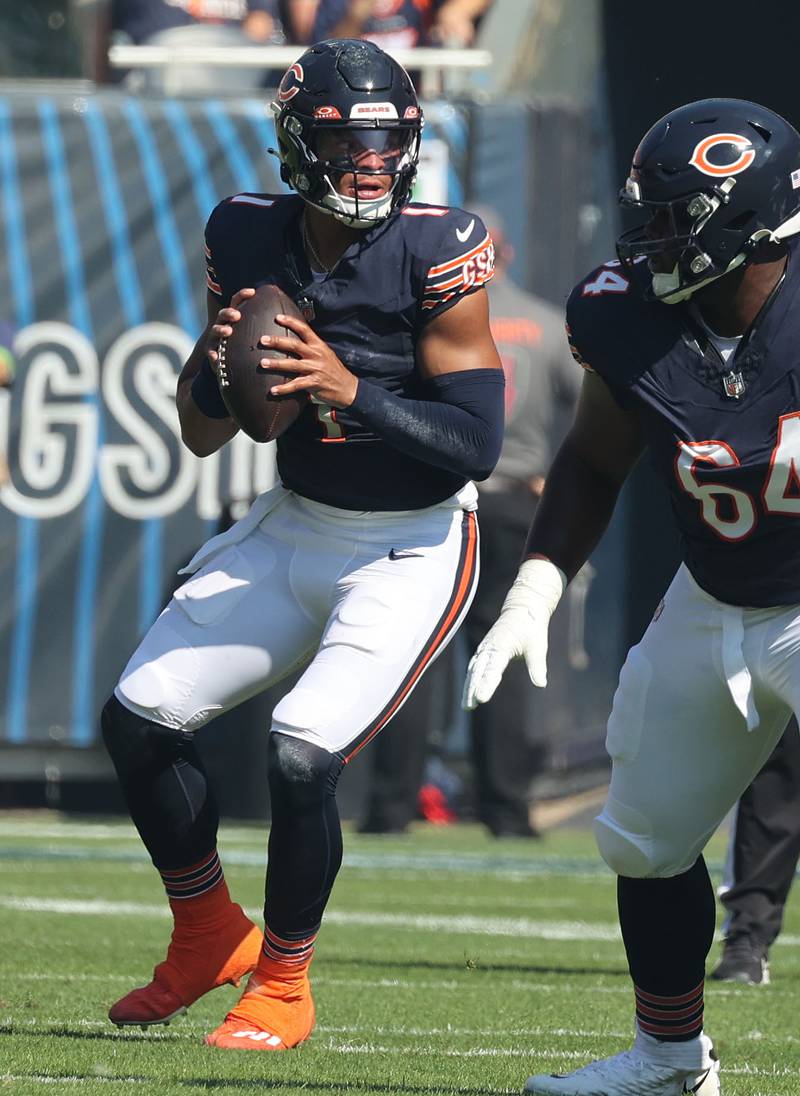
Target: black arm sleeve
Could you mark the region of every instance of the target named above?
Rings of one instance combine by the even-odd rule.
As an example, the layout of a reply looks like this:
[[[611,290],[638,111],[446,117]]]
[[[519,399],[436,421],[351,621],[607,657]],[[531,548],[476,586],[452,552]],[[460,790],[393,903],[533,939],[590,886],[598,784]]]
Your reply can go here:
[[[363,380],[359,380],[356,398],[346,411],[389,444],[412,457],[471,479],[484,480],[490,475],[500,455],[504,425],[504,375],[501,369],[476,369],[442,374],[425,382],[430,398],[422,401],[403,398]]]

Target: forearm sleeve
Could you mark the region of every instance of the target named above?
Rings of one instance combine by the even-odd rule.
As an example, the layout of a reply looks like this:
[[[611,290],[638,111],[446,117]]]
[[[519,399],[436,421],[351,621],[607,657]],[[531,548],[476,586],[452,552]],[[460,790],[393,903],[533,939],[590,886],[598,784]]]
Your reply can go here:
[[[363,380],[359,380],[356,398],[346,411],[386,442],[403,452],[420,460],[471,479],[482,480],[489,476],[498,460],[503,439],[504,419],[504,375],[501,369],[477,369],[443,374],[426,381],[430,399],[414,400],[399,397]]]

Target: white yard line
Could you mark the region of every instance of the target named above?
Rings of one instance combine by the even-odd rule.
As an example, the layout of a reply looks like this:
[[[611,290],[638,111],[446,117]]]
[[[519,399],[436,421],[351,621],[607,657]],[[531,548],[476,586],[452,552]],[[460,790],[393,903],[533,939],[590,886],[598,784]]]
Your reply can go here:
[[[483,918],[475,916],[446,916],[401,914],[378,912],[331,910],[325,914],[325,924],[351,928],[383,927],[412,931],[430,931],[458,935],[525,938],[557,941],[616,942],[620,940],[619,926],[613,923],[536,920],[521,918]],[[31,913],[53,913],[62,915],[151,917],[166,919],[170,916],[169,906],[130,902],[113,902],[99,899],[85,900],[23,896],[11,897],[0,897],[0,908]],[[797,946],[800,942],[800,935],[785,934],[777,938],[776,945]],[[250,908],[245,911],[257,922],[262,915],[259,908]]]
[[[466,982],[453,979],[419,980],[391,978],[347,978],[317,974],[314,979],[314,987],[406,990],[414,992],[420,990],[464,992]],[[125,974],[115,973],[101,974],[19,971],[9,972],[8,979],[18,982],[56,982],[96,984],[116,983],[134,986],[143,979],[144,969],[135,973]],[[566,984],[544,983],[533,979],[529,982],[517,981],[509,983],[509,988],[516,991],[535,991],[540,993],[564,991]],[[631,994],[630,986],[592,988],[593,993]],[[464,974],[467,979],[473,974],[465,969]]]
[[[156,1078],[150,1078],[126,1076],[120,1077],[111,1077],[100,1074],[89,1077],[34,1074],[21,1074],[1,1073],[0,1082],[33,1083],[40,1085],[90,1085],[95,1086],[99,1084],[152,1085],[156,1083]]]
[[[329,1038],[322,1049],[328,1052],[345,1055],[371,1055],[467,1059],[484,1058],[524,1058],[530,1061],[532,1069],[538,1061],[584,1061],[601,1053],[597,1046],[579,1050],[543,1050],[539,1048],[474,1047],[464,1050],[431,1046],[391,1046],[370,1042],[358,1043],[346,1041],[338,1043]],[[65,1077],[42,1074],[6,1074],[0,1074],[0,1081],[31,1081],[43,1083],[57,1083],[63,1081],[75,1083],[154,1083],[154,1078],[120,1077],[110,1077],[99,1074],[89,1077],[69,1076]],[[796,1072],[793,1068],[775,1069],[763,1069],[747,1065],[740,1067],[723,1067],[723,1076],[782,1077],[796,1076]],[[120,1036],[120,1041],[124,1041],[125,1036]]]
[[[507,857],[477,854],[444,852],[434,853],[361,852],[345,850],[343,868],[355,873],[379,873],[382,878],[429,881],[431,875],[480,874],[518,884],[533,878],[569,875],[572,880],[596,882],[601,877],[611,883],[613,876],[600,860],[554,857]],[[12,847],[0,847],[0,859],[14,865],[35,866],[39,864],[78,862],[134,864],[150,867],[150,860],[139,846],[118,845],[101,849],[96,846],[84,848],[71,843],[66,846],[19,845]],[[263,873],[266,866],[266,854],[263,847],[257,851],[221,845],[220,851],[225,865],[254,868]]]
[[[382,989],[415,991],[451,991],[463,994],[466,984],[464,980],[418,980],[391,978],[344,978],[333,975],[317,974],[314,979],[314,986],[335,989],[346,987],[367,990]],[[143,979],[143,970],[134,973],[124,974],[117,973],[100,974],[17,971],[9,973],[8,979],[19,982],[53,982],[109,984],[116,983],[133,987]],[[575,984],[569,982],[570,972],[564,972],[563,978],[557,982],[543,982],[532,976],[528,980],[518,979],[507,983],[509,991],[538,994],[559,993],[576,989]],[[593,986],[590,992],[594,995],[631,996],[630,986],[626,983],[616,986]],[[714,997],[740,997],[751,992],[746,988],[714,985],[713,990]],[[763,1040],[763,1033],[757,1032],[744,1036],[753,1041]],[[790,1042],[800,1042],[800,1038],[783,1035],[782,1040]],[[468,980],[473,974],[465,970],[464,978]],[[53,1023],[58,1022],[58,1018],[51,1018]]]
[[[602,1053],[595,1044],[576,1050],[542,1050],[539,1046],[514,1048],[493,1046],[470,1047],[464,1050],[433,1045],[394,1046],[370,1041],[358,1042],[348,1036],[370,1035],[409,1038],[473,1038],[500,1033],[487,1029],[384,1027],[366,1028],[359,1026],[336,1027],[320,1025],[316,1030],[317,1035],[328,1037],[319,1049],[342,1055],[372,1055],[466,1059],[485,1058],[524,1058],[529,1060],[533,1069],[538,1061],[586,1061]],[[502,1029],[505,1037],[519,1039],[564,1038],[594,1040],[618,1039],[624,1043],[629,1037],[628,1033],[546,1028],[526,1028],[522,1029]],[[55,1083],[62,1081],[76,1084],[101,1082],[112,1083],[153,1083],[151,1078],[95,1076],[90,1077],[11,1074],[0,1074],[0,1081]],[[763,1069],[747,1064],[742,1066],[723,1065],[723,1074],[731,1076],[776,1077],[795,1076],[794,1069]],[[201,1026],[184,1023],[169,1032],[148,1032],[149,1040],[182,1041],[200,1039],[204,1030]],[[37,1018],[11,1022],[12,1031],[36,1028],[50,1031],[51,1037],[60,1037],[59,1021]],[[73,1021],[63,1026],[97,1030],[108,1029],[108,1024],[101,1021]],[[761,1033],[752,1033],[745,1038],[766,1043]],[[113,1037],[123,1043],[128,1036],[121,1033]],[[336,1035],[346,1037],[337,1041]]]
[[[543,1027],[510,1028],[505,1026],[496,1029],[489,1026],[478,1029],[449,1027],[431,1028],[404,1026],[325,1025],[319,1023],[315,1028],[315,1035],[328,1035],[331,1046],[336,1047],[333,1036],[352,1036],[363,1035],[423,1038],[472,1038],[499,1034],[505,1038],[553,1038],[598,1040],[615,1039],[625,1043],[631,1039],[631,1032]],[[69,1029],[76,1028],[95,1031],[107,1031],[115,1038],[123,1040],[128,1037],[125,1032],[112,1033],[108,1020],[72,1019],[66,1022],[61,1017],[5,1018],[0,1015],[0,1027],[6,1024],[7,1030],[41,1029],[54,1037],[61,1036],[68,1037]],[[169,1030],[152,1028],[148,1033],[148,1039],[161,1039],[167,1041],[185,1041],[202,1037],[207,1027],[184,1018]],[[743,1034],[742,1039],[753,1042],[770,1043],[761,1031]],[[783,1035],[779,1039],[780,1045],[800,1043],[800,1037],[787,1037]],[[525,1053],[544,1056],[548,1053],[528,1049]],[[551,1056],[558,1057],[560,1052],[552,1050]],[[438,1049],[432,1046],[428,1050],[432,1053]],[[506,1048],[483,1048],[501,1051]],[[575,1053],[588,1054],[586,1050]],[[746,1065],[741,1072],[748,1072]],[[386,1048],[401,1050],[405,1048]]]
[[[483,1058],[523,1058],[528,1060],[532,1069],[540,1061],[567,1061],[582,1062],[601,1052],[594,1048],[577,1051],[543,1051],[539,1049],[520,1049],[485,1047],[473,1048],[463,1051],[443,1049],[436,1047],[392,1047],[371,1043],[346,1043],[337,1044],[330,1042],[324,1047],[325,1051],[345,1055],[371,1055],[468,1059]],[[155,1078],[133,1077],[129,1076],[115,1077],[99,1074],[89,1077],[36,1074],[21,1074],[1,1073],[0,1082],[31,1082],[46,1084],[70,1083],[75,1084],[156,1084]],[[744,1076],[762,1078],[795,1077],[797,1072],[793,1068],[765,1069],[750,1066],[738,1067],[723,1067],[721,1076]],[[503,1091],[516,1092],[517,1088]],[[285,1080],[284,1084],[290,1085],[291,1081]]]
[[[28,837],[37,839],[50,838],[62,839],[75,837],[88,840],[129,840],[137,845],[140,840],[136,831],[128,820],[102,823],[87,819],[79,821],[62,821],[51,816],[42,820],[37,811],[37,817],[4,817],[0,813],[0,836]],[[256,827],[250,828],[225,825],[225,840],[256,841],[263,845],[265,841],[263,828]]]
[[[384,927],[414,931],[434,931],[457,935],[503,936],[558,940],[618,941],[620,933],[617,925],[568,921],[536,921],[523,918],[484,918],[472,916],[451,916],[416,915],[375,912],[331,910],[326,913],[326,924],[353,928]],[[0,908],[31,913],[55,913],[61,915],[133,916],[167,918],[171,916],[169,906],[139,903],[18,896],[14,897],[0,897]],[[250,909],[247,913],[255,919],[262,915],[259,909]]]
[[[153,1085],[158,1083],[154,1077],[110,1076],[100,1074],[84,1077],[73,1075],[19,1074],[6,1072],[0,1074],[0,1082],[29,1083],[44,1085],[98,1086],[102,1084],[113,1085]],[[414,1048],[411,1054],[421,1056],[468,1058],[501,1057],[528,1058],[531,1064],[529,1068],[534,1068],[536,1062],[553,1060],[584,1061],[591,1052],[549,1052],[522,1050],[505,1050],[493,1048],[478,1048],[465,1052],[444,1052],[436,1048]],[[344,1044],[327,1046],[325,1050],[340,1054],[370,1055],[381,1054],[410,1056],[408,1048],[391,1048],[370,1044],[357,1045]],[[723,1076],[744,1076],[763,1079],[793,1077],[797,1072],[791,1068],[769,1070],[752,1067],[723,1067]],[[519,1088],[513,1087],[497,1091],[516,1093]],[[285,1080],[286,1087],[291,1087],[292,1081]],[[297,1080],[297,1086],[302,1088],[302,1081]]]
[[[482,1029],[448,1027],[438,1028],[425,1028],[413,1026],[357,1025],[332,1026],[318,1024],[315,1028],[316,1035],[341,1036],[371,1035],[380,1037],[449,1038],[474,1038],[482,1036],[499,1035],[509,1038],[576,1038],[597,1039],[614,1038],[625,1041],[630,1033],[541,1027],[510,1028],[504,1027],[495,1029],[490,1026]],[[66,1022],[56,1017],[46,1018],[39,1017],[5,1021],[13,1029],[49,1029],[52,1035],[58,1035],[60,1027],[112,1031],[108,1021],[80,1019]],[[152,1029],[149,1034],[169,1039],[183,1039],[201,1037],[206,1027],[181,1020],[178,1027],[171,1027],[169,1032]],[[116,1038],[125,1039],[125,1035],[121,1033]]]

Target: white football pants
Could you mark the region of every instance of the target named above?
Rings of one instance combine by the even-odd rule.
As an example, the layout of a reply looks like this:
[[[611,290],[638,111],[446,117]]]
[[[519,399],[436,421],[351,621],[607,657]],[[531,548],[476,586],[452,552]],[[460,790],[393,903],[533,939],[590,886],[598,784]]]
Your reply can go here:
[[[455,634],[472,600],[479,576],[475,488],[471,483],[457,496],[425,511],[355,512],[322,505],[277,487],[257,500],[251,513],[199,551],[187,570],[200,569],[177,591],[127,664],[115,691],[122,704],[150,720],[170,727],[193,729],[275,683],[303,664],[310,663],[298,682],[274,709],[272,729],[352,757],[401,707],[420,676]]]
[[[617,874],[635,877],[667,877],[687,871],[729,811],[772,752],[792,712],[800,711],[800,606],[749,610],[721,603],[700,589],[684,565],[680,567],[641,642],[631,649],[623,666],[610,717],[606,745],[613,762],[611,783],[606,805],[594,824],[601,855]]]

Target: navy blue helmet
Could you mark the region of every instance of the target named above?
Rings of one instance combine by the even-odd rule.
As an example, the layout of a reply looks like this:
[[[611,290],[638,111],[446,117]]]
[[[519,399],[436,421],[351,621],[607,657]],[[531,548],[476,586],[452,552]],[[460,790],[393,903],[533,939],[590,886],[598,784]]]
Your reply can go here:
[[[408,202],[417,167],[423,118],[414,87],[406,71],[377,45],[366,40],[332,39],[312,46],[289,68],[280,83],[274,107],[282,178],[312,205],[352,226],[368,227],[383,220]],[[348,173],[357,173],[362,182],[369,175],[392,177],[389,192],[370,198],[369,187],[355,188],[352,197],[337,192],[336,178]],[[376,152],[382,166],[364,166]]]
[[[760,239],[780,240],[800,231],[800,134],[781,116],[762,106],[743,100],[716,98],[694,102],[670,112],[653,125],[637,147],[628,178],[619,198],[623,206],[644,210],[647,222],[621,235],[616,245],[620,260],[627,265],[643,258],[652,260],[652,296],[671,304],[687,299],[693,292],[747,261]],[[656,256],[667,256],[672,269],[657,271]]]

